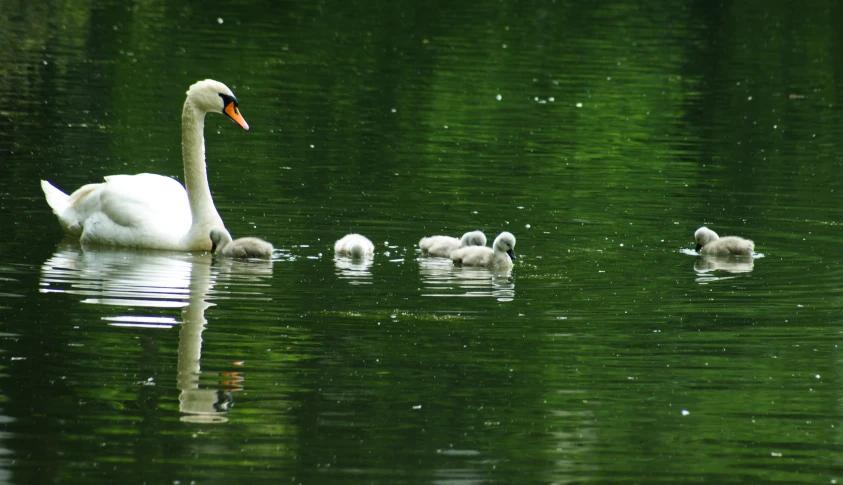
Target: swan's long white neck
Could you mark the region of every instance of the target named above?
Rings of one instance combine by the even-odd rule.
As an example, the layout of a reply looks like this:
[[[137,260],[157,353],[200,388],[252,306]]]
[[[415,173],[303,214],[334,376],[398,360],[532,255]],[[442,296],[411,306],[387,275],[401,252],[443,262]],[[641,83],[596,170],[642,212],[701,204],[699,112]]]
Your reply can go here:
[[[189,97],[185,102],[182,117],[182,147],[185,177],[185,183],[192,215],[192,223],[189,235],[203,234],[207,237],[211,227],[216,225],[224,227],[213,201],[208,181],[205,157],[204,126],[205,113],[197,108]],[[208,239],[208,249],[210,249],[210,239]]]

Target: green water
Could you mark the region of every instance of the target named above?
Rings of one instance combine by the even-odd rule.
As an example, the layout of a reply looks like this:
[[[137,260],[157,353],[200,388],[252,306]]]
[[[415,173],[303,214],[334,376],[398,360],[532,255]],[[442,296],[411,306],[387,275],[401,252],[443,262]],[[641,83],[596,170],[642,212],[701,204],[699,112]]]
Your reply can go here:
[[[298,484],[837,483],[843,480],[841,329],[841,114],[843,47],[836,21],[843,12],[835,1],[799,6],[790,2],[290,2],[10,2],[0,7],[0,483],[285,483]],[[259,236],[277,246],[272,262],[225,261],[202,254],[94,249],[64,239],[38,185],[42,178],[69,192],[109,174],[151,172],[182,178],[179,119],[187,86],[208,77],[230,85],[252,130],[246,134],[222,116],[208,115],[205,132],[210,184],[218,210],[234,237]],[[491,240],[504,229],[517,237],[515,266],[509,275],[452,267],[449,261],[421,258],[416,245],[421,237],[478,229]],[[704,259],[693,254],[693,231],[704,224],[719,232],[752,238],[759,254],[753,259]],[[333,256],[333,242],[350,231],[365,234],[377,245],[373,261],[359,265]]]

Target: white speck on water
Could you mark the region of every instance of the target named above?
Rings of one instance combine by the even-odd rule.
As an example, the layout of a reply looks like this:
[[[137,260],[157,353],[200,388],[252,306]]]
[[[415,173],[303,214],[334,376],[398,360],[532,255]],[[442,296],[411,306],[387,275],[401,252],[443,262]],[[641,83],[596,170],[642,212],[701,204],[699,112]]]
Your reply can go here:
[[[217,23],[221,25],[224,23],[223,17],[222,19],[221,17],[217,19]]]
[[[683,416],[687,416],[691,413],[687,410],[682,409],[684,410],[681,411],[681,415]]]
[[[525,224],[525,228],[528,229],[532,228],[531,227],[531,225],[529,224]]]
[[[397,109],[393,108],[391,110],[392,113],[396,113],[397,111]]]
[[[422,405],[418,404],[419,405],[413,405],[412,408],[414,410],[418,410],[422,408]]]
[[[774,457],[781,457],[783,456],[782,453],[778,452],[771,452],[771,456]]]
[[[817,379],[819,379],[822,377],[818,374],[817,373],[814,377]]]
[[[314,147],[315,149],[315,145],[313,144],[311,144],[310,147],[311,148],[313,149]]]
[[[619,244],[620,247],[624,247],[624,244],[622,243]]]
[[[580,108],[584,105],[581,103],[576,103],[576,107],[579,108]]]
[[[752,101],[753,97],[752,99],[752,96],[748,96],[747,100],[750,101]]]
[[[547,99],[551,102],[555,102],[555,98],[554,97],[550,97]]]
[[[502,96],[501,94],[497,94],[496,96],[496,100],[500,101],[501,99],[502,101]]]

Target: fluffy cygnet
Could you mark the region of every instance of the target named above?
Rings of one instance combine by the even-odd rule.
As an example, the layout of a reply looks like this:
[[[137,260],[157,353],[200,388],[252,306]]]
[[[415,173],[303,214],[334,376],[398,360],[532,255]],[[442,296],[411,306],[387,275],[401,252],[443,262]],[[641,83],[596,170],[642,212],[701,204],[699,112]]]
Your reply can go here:
[[[696,242],[696,251],[702,254],[721,256],[730,255],[752,255],[754,251],[754,242],[750,240],[734,236],[728,236],[720,238],[715,232],[704,226],[696,230],[694,235]]]
[[[462,247],[473,246],[486,246],[486,236],[480,231],[472,231],[464,234],[461,239],[448,236],[434,236],[422,238],[418,243],[423,255],[427,256],[442,257],[448,258],[454,250]]]
[[[450,257],[455,265],[466,266],[475,266],[500,269],[508,269],[512,267],[512,262],[516,257],[514,252],[514,248],[516,241],[514,235],[508,232],[503,232],[494,239],[493,248],[485,247],[471,246],[460,248],[452,252]]]
[[[261,239],[252,237],[239,238],[233,241],[227,229],[216,227],[210,230],[210,238],[212,242],[212,253],[222,256],[234,258],[260,258],[267,259],[271,258],[274,248],[270,243]]]
[[[373,256],[374,251],[374,244],[367,238],[359,234],[348,234],[336,242],[334,248],[336,253],[340,255],[349,256],[353,258],[361,258]]]

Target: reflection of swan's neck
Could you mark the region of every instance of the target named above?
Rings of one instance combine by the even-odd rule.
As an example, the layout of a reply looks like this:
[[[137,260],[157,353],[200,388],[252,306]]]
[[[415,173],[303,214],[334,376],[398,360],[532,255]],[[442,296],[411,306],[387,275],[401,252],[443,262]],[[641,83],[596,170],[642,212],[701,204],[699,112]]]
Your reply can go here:
[[[185,179],[185,185],[189,200],[192,217],[191,233],[198,232],[207,235],[212,225],[223,225],[221,219],[216,210],[211,194],[208,181],[205,161],[204,122],[205,112],[199,111],[189,98],[185,101],[182,118],[182,145]],[[208,245],[210,249],[210,239]]]

